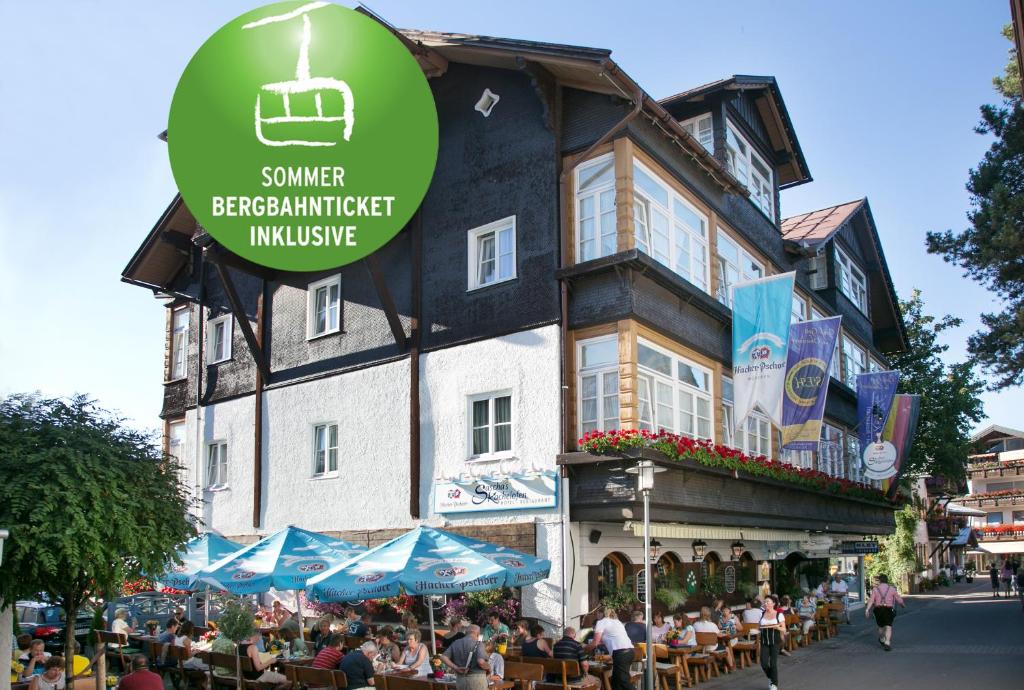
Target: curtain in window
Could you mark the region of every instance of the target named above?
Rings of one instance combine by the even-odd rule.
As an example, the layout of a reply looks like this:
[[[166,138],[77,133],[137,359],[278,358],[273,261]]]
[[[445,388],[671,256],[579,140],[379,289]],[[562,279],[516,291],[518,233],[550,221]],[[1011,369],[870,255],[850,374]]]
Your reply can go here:
[[[473,402],[473,455],[485,454],[489,452],[488,417],[488,400],[482,400]]]
[[[495,452],[507,451],[511,450],[511,398],[507,396],[495,398]]]

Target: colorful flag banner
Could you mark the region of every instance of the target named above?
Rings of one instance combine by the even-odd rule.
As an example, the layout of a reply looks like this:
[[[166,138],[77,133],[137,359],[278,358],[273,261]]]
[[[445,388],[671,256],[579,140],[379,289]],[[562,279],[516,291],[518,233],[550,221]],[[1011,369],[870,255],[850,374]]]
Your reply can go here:
[[[830,365],[840,329],[841,315],[825,319],[792,324],[790,331],[784,394],[782,405],[782,448],[789,450],[818,450],[822,420],[828,387]]]
[[[889,417],[899,380],[899,372],[891,371],[857,374],[857,412],[860,444],[863,449],[878,441]]]
[[[738,284],[733,287],[733,374],[734,384],[735,428],[740,428],[754,407],[760,407],[775,426],[782,426],[782,399],[784,390],[794,282],[794,273],[790,272]]]
[[[891,422],[887,424],[883,437],[889,440],[896,450],[896,460],[894,464],[893,473],[885,488],[890,497],[894,495],[907,458],[910,453],[920,415],[921,396],[917,395],[898,394],[895,398],[890,416]]]

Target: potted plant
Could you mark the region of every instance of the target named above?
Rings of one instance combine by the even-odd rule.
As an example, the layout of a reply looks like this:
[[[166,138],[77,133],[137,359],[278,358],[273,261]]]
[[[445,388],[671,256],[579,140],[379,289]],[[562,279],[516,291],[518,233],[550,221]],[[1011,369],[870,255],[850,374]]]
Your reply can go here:
[[[503,656],[506,652],[509,639],[509,633],[498,633],[493,639],[497,653]]]
[[[680,631],[674,628],[672,628],[666,632],[664,636],[664,640],[667,645],[672,648],[679,648],[682,644],[682,635]]]
[[[444,664],[439,654],[433,654],[430,659],[430,666],[432,670],[432,676],[436,679],[441,679],[445,676],[444,669]]]
[[[218,621],[221,634],[233,642],[236,646],[248,639],[258,630],[255,620],[253,607],[246,601],[239,598],[230,598],[226,602]],[[236,681],[239,688],[241,688],[241,663],[239,658],[236,662]]]
[[[148,635],[152,636],[156,636],[158,632],[159,628],[159,621],[154,619],[150,619],[144,622]]]

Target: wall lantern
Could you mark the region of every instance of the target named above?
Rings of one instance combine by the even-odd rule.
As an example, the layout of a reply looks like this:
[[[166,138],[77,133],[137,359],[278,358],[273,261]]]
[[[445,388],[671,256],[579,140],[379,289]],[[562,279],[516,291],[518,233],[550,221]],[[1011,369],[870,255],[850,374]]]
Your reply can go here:
[[[657,563],[659,557],[661,544],[657,539],[652,539],[650,542],[649,559],[651,563]]]
[[[741,541],[736,541],[731,544],[730,548],[734,561],[739,561],[746,548],[744,543]]]
[[[704,559],[707,543],[700,539],[693,541],[692,546],[694,557],[694,561],[700,561]]]

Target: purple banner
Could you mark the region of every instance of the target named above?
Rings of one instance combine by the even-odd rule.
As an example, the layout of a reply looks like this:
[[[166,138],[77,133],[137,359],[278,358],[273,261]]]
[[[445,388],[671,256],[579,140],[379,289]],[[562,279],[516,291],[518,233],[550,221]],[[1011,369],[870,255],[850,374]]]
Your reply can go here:
[[[857,403],[859,436],[862,449],[866,449],[869,444],[877,442],[885,427],[894,399],[899,380],[899,372],[892,371],[857,374]]]
[[[840,329],[840,315],[825,319],[791,324],[788,351],[782,414],[782,448],[789,450],[818,450],[821,426],[828,386],[830,365]]]

